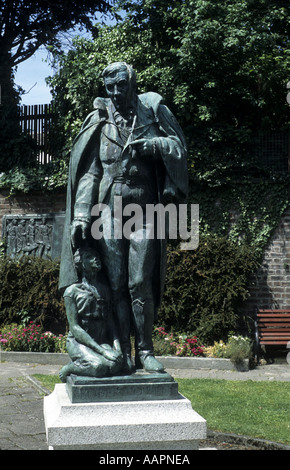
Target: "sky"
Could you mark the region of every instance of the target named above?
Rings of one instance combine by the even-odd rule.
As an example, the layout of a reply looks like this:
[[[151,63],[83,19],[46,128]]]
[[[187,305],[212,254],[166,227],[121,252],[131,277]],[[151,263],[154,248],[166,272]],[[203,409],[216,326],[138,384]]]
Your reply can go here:
[[[44,61],[47,59],[47,52],[45,48],[40,48],[32,57],[19,64],[15,76],[15,84],[22,87],[27,92],[21,96],[21,104],[25,105],[44,104],[49,104],[51,100],[51,95],[50,90],[45,81],[45,78],[53,74],[53,71],[49,63]]]
[[[24,105],[45,104],[49,104],[52,98],[49,88],[45,81],[45,78],[53,74],[53,69],[46,60],[48,57],[48,53],[45,47],[40,47],[32,57],[19,64],[15,76],[15,84],[22,87],[26,93],[21,96],[21,104]],[[89,38],[89,33],[83,32],[76,28],[70,31],[71,36],[80,35]],[[114,21],[108,17],[105,17],[105,22],[110,25],[114,24]],[[104,20],[103,16],[97,13],[97,20]],[[122,12],[120,13],[122,17]]]

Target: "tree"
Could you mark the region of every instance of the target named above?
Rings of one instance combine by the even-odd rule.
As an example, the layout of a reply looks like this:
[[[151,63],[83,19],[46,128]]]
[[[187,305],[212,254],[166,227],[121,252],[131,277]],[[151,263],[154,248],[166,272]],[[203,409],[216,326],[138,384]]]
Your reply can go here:
[[[284,0],[167,0],[138,0],[134,1],[122,0],[120,6],[128,12],[125,20],[116,26],[100,28],[99,36],[93,41],[77,39],[72,50],[59,56],[59,71],[50,81],[61,120],[57,135],[63,139],[58,148],[64,144],[68,153],[72,139],[76,134],[86,114],[92,110],[94,97],[106,93],[102,87],[101,72],[108,63],[115,60],[126,60],[136,69],[140,91],[150,90],[159,92],[177,117],[186,134],[189,150],[189,166],[191,170],[191,200],[203,205],[201,227],[207,227],[221,235],[230,235],[237,241],[241,235],[256,246],[264,245],[287,203],[286,179],[261,166],[255,159],[250,144],[258,133],[289,129],[289,108],[286,101],[286,84],[289,80],[290,50],[289,26],[290,22],[290,4]],[[264,188],[257,188],[254,179],[258,176],[264,180]],[[238,217],[233,229],[231,224],[233,208]],[[223,210],[217,210],[216,202],[220,200]]]
[[[14,85],[14,69],[18,64],[32,56],[41,45],[60,45],[59,38],[59,33],[68,31],[78,24],[89,29],[92,25],[93,17],[96,11],[103,13],[108,12],[112,2],[108,0],[67,0],[59,1],[41,0],[37,1],[27,0],[20,0],[16,1],[2,0],[0,7],[0,74],[1,96],[1,113],[0,120],[1,138],[0,142],[1,150],[0,169],[4,170],[12,164],[9,160],[20,160],[23,153],[23,143],[19,134],[17,108],[19,101],[19,94]]]
[[[60,71],[50,83],[55,87],[56,101],[65,95],[66,106],[72,113],[77,99],[79,114],[88,109],[101,83],[100,79],[101,67],[111,60],[126,59],[136,68],[141,88],[159,91],[178,117],[188,137],[189,143],[194,142],[194,152],[192,156],[203,174],[205,168],[220,168],[221,161],[230,169],[236,161],[232,157],[238,154],[255,132],[263,130],[282,129],[289,125],[289,108],[285,99],[285,87],[289,79],[290,53],[290,6],[287,0],[187,0],[120,0],[120,6],[128,13],[124,22],[113,28],[103,28],[94,42],[76,41],[74,50],[60,57]],[[197,154],[197,142],[202,150],[201,159]],[[239,158],[236,165],[246,164]],[[84,82],[85,75],[87,85],[81,93]]]
[[[126,21],[116,27],[104,26],[99,29],[98,37],[92,41],[78,37],[74,39],[72,49],[65,53],[54,50],[54,54],[58,70],[54,76],[48,78],[58,119],[54,131],[52,142],[55,155],[63,153],[68,157],[72,141],[78,132],[82,122],[88,113],[92,110],[94,97],[105,96],[105,90],[103,85],[102,70],[111,62],[122,60],[133,65],[138,74],[138,85],[140,93],[149,90],[158,92],[165,96],[167,103],[169,102],[174,90],[171,68],[163,59],[164,53],[162,47],[157,51],[152,39],[151,31],[143,32],[133,25],[131,21]]]
[[[181,19],[179,30],[176,35],[176,39],[180,46],[176,52],[179,58],[178,74],[180,81],[180,95],[186,95],[186,101],[179,100],[179,105],[183,107],[187,122],[194,116],[195,126],[201,132],[209,135],[208,142],[216,153],[225,162],[225,149],[229,149],[228,157],[233,157],[233,145],[239,147],[248,141],[257,132],[282,129],[289,125],[289,109],[285,100],[285,88],[289,76],[290,56],[290,4],[284,0],[235,0],[221,1],[203,0],[184,2],[176,13]],[[206,163],[207,168],[216,166],[221,160],[212,160],[212,153]],[[242,162],[238,159],[239,168]]]

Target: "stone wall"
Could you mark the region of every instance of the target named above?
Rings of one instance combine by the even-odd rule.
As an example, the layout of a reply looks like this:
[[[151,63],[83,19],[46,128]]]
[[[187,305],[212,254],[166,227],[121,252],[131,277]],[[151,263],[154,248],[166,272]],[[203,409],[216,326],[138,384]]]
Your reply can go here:
[[[252,296],[246,301],[245,309],[247,314],[252,314],[258,308],[290,309],[290,209],[288,209],[282,217],[279,225],[274,232],[269,243],[264,255],[262,264],[259,270],[251,280],[250,292]]]
[[[23,193],[19,193],[9,196],[9,190],[0,192],[0,235],[2,235],[2,224],[4,215],[29,214],[38,214],[57,213],[65,211],[66,203],[66,191],[44,192],[35,192],[27,194]]]

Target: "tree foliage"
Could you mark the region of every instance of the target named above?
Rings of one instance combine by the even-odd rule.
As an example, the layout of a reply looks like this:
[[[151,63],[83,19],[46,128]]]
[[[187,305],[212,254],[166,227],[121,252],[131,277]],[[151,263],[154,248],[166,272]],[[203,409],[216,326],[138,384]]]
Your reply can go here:
[[[2,0],[0,7],[0,47],[1,55],[9,55],[10,65],[15,66],[33,55],[36,50],[42,45],[49,45],[57,43],[59,46],[58,35],[61,32],[66,32],[78,24],[82,25],[88,28],[92,27],[92,19],[97,11],[106,13],[110,7],[112,1],[108,0],[67,0],[52,2],[45,0],[36,1],[26,0],[20,0],[11,2],[10,0]]]
[[[263,248],[288,201],[287,191],[288,177],[276,173],[261,165],[252,149],[252,144],[257,135],[274,131],[289,129],[289,107],[286,101],[286,84],[289,80],[290,50],[289,40],[290,6],[288,2],[267,0],[230,0],[226,2],[209,0],[180,0],[172,1],[140,0],[133,2],[122,0],[119,5],[128,12],[124,21],[116,26],[100,28],[99,36],[92,41],[77,39],[72,50],[65,54],[56,54],[60,71],[49,80],[60,119],[53,138],[56,154],[61,148],[67,157],[72,143],[86,114],[91,111],[94,97],[105,94],[101,77],[102,70],[110,61],[125,60],[136,68],[140,92],[151,90],[159,92],[177,117],[186,135],[189,149],[189,165],[191,180],[191,201],[202,204],[202,227],[223,235],[230,234],[236,242],[242,233],[250,243]],[[239,222],[231,231],[232,213],[234,208]],[[220,199],[222,208],[228,207],[224,212],[218,210],[216,204]],[[260,193],[267,195],[261,204]],[[258,177],[260,185],[255,184]]]
[[[112,60],[127,60],[137,69],[140,91],[147,89],[160,92],[168,105],[172,107],[187,135],[195,165],[195,174],[201,164],[203,172],[205,167],[219,170],[223,165],[232,168],[234,164],[245,166],[244,156],[236,161],[245,145],[256,131],[279,129],[289,125],[289,108],[286,102],[286,84],[289,80],[290,50],[289,40],[290,10],[289,3],[283,0],[229,0],[225,2],[209,0],[182,0],[172,1],[140,0],[133,2],[122,0],[119,5],[128,12],[124,22],[112,28],[102,28],[99,37],[92,42],[76,40],[74,49],[60,57],[60,71],[50,82],[55,90],[56,100],[66,104],[66,133],[76,128],[69,113],[77,113],[81,121],[85,112],[90,110],[95,96],[103,92],[100,76],[102,68]]]
[[[1,87],[0,122],[0,171],[4,171],[16,165],[29,163],[33,149],[27,138],[21,134],[19,123],[19,91],[14,84],[14,72],[17,65],[32,56],[41,45],[55,45],[60,46],[59,33],[67,32],[77,24],[87,28],[92,26],[93,17],[96,11],[106,13],[111,5],[111,0],[74,0],[54,1],[42,0],[38,1],[24,0],[11,1],[7,0],[2,0],[0,4],[0,83]]]

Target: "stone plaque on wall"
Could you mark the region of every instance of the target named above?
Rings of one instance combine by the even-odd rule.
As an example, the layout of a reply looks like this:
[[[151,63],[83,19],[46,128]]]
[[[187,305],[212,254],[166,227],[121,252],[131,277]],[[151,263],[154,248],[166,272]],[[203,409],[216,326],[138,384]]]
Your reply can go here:
[[[64,213],[55,213],[51,214],[30,214],[6,215],[3,217],[2,236],[6,244],[6,253],[12,257],[27,255],[37,256],[45,258],[56,258],[60,257],[61,253],[64,219]]]

